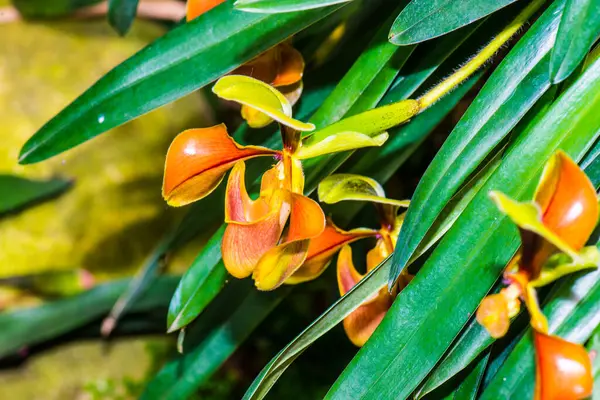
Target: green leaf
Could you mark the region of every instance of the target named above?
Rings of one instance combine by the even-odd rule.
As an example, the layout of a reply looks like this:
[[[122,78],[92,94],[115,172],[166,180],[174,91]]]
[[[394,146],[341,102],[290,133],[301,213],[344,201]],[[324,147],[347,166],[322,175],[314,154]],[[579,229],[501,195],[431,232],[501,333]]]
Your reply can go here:
[[[453,391],[443,398],[445,400],[473,400],[477,398],[477,394],[485,372],[490,356],[489,352],[481,358],[464,379]]]
[[[393,25],[389,36],[391,43],[398,45],[409,45],[425,41],[443,35],[480,19],[512,3],[517,0],[412,0],[398,16]]]
[[[121,35],[125,35],[129,30],[136,16],[139,0],[109,0],[108,7],[108,19],[111,26]]]
[[[552,53],[550,65],[550,75],[553,83],[558,83],[569,77],[583,60],[595,41],[600,37],[600,3],[593,0],[567,0],[562,16],[558,30],[555,44]]]
[[[260,292],[249,287],[249,294],[241,301],[233,313],[221,323],[213,327],[204,340],[190,352],[167,364],[149,384],[141,397],[142,400],[158,399],[163,400],[178,400],[187,398],[193,394],[204,380],[208,378],[233,352],[290,291],[292,287],[287,287],[271,292]]]
[[[274,45],[326,16],[341,6],[334,6],[324,9],[274,15],[244,13],[233,9],[231,2],[226,2],[190,22],[174,29],[118,66],[102,78],[83,94],[42,127],[21,149],[20,163],[33,163],[49,158],[90,139],[103,132],[186,95],[227,73]]]
[[[549,53],[553,43],[560,16],[559,9],[565,1],[558,1],[553,4],[536,22],[506,57],[494,72],[445,142],[430,164],[415,191],[398,239],[390,282],[392,284],[406,264],[447,202],[492,150],[497,147],[550,86],[549,69]]]
[[[519,242],[516,227],[496,210],[486,193],[493,188],[514,198],[521,199],[531,198],[545,162],[559,148],[566,152],[575,160],[581,159],[600,132],[600,115],[595,111],[600,104],[600,62],[596,61],[552,106],[534,125],[518,136],[506,152],[501,163],[441,241],[410,284],[400,293],[376,331],[334,384],[327,395],[328,399],[362,398],[369,399],[407,398],[438,362],[474,312],[518,247]],[[499,396],[495,398],[527,398]]]
[[[10,175],[0,175],[0,215],[18,210],[40,201],[53,197],[65,191],[71,185],[71,181],[60,179],[53,179],[45,181],[37,181]]]
[[[353,1],[351,0],[237,0],[234,5],[236,9],[248,12],[263,13],[279,13],[299,11],[325,7],[328,6]]]
[[[596,399],[600,394],[600,357],[597,356],[592,359],[592,371],[594,379],[594,387],[592,397],[592,399]],[[595,352],[596,355],[600,354],[600,326],[596,328],[596,329],[589,341],[587,348],[589,352]]]
[[[577,343],[584,343],[600,323],[600,315],[597,311],[600,304],[600,271],[596,270],[592,272],[575,274],[567,277],[559,282],[543,309],[544,313],[548,318],[550,333],[557,335],[566,340]],[[535,379],[534,349],[529,328],[527,333],[522,337],[485,390],[482,395],[481,399],[516,398],[532,398]],[[518,370],[519,374],[513,373]]]
[[[299,131],[311,131],[316,128],[313,124],[301,122],[292,118],[292,107],[288,100],[276,89],[265,83],[254,78],[241,75],[230,75],[219,79],[211,91],[221,98],[233,101],[249,106],[265,114],[284,125],[288,126]]]
[[[181,329],[193,321],[218,293],[226,281],[228,274],[221,261],[221,242],[225,228],[224,224],[211,238],[206,244],[196,259],[185,273],[180,282],[171,301],[167,320],[168,332],[172,332]]]
[[[55,0],[51,1],[43,0],[12,0],[13,4],[20,14],[29,19],[42,19],[62,17],[71,13],[79,8],[92,5],[100,2],[102,0]]]
[[[84,293],[60,300],[47,303],[37,307],[11,311],[0,314],[0,358],[18,351],[24,347],[34,345],[49,340],[95,320],[107,313],[113,304],[129,284],[129,279],[100,285]],[[158,307],[166,307],[179,277],[161,277],[152,284],[147,292],[132,306],[132,311],[141,312],[152,310]]]

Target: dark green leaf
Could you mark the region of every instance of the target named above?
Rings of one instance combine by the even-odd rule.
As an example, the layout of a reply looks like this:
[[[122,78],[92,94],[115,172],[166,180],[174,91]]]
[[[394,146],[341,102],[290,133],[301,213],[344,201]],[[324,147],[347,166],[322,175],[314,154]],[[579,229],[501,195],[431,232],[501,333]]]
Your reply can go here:
[[[211,238],[206,244],[201,252],[182,278],[171,301],[167,320],[168,332],[173,332],[184,327],[197,317],[216,295],[224,284],[228,274],[221,261],[221,242],[225,226],[222,226]]]
[[[52,302],[47,303],[37,307],[11,311],[0,314],[0,357],[6,356],[26,347],[51,339],[95,320],[107,313],[120,295],[128,287],[129,279],[100,285],[79,295]],[[152,284],[147,292],[132,307],[132,311],[146,311],[161,307],[166,307],[172,295],[179,277],[161,277]]]
[[[249,294],[241,301],[239,306],[232,315],[219,325],[215,326],[204,340],[190,352],[166,365],[146,388],[141,398],[145,400],[157,399],[164,400],[178,400],[188,398],[234,351],[289,292],[291,288],[287,287],[273,292],[259,292],[250,287]]]
[[[57,195],[64,191],[71,185],[71,181],[60,179],[53,179],[45,181],[37,181],[10,175],[0,175],[0,215],[18,210],[37,202],[44,200]]]
[[[334,384],[326,398],[331,399],[361,398],[366,399],[388,399],[407,398],[438,362],[474,312],[518,247],[519,242],[517,230],[511,222],[498,211],[487,195],[490,189],[498,190],[516,199],[531,198],[545,162],[559,147],[579,161],[600,133],[600,114],[595,111],[600,105],[600,61],[595,61],[584,73],[554,104],[536,123],[520,135],[507,150],[500,165],[440,242],[414,279],[399,295],[373,335]],[[511,398],[502,395],[493,398]]]
[[[587,347],[589,352],[595,352],[596,356],[592,361],[592,371],[594,379],[594,388],[592,396],[592,399],[597,399],[600,395],[600,357],[597,355],[600,354],[600,326],[598,326],[590,339]]]
[[[267,13],[278,13],[299,11],[325,7],[328,6],[353,1],[351,0],[237,0],[234,5],[237,9],[248,12]]]
[[[511,130],[544,93],[550,87],[549,68],[549,55],[554,39],[560,16],[559,9],[565,1],[558,1],[553,4],[539,19],[500,64],[457,125],[427,169],[415,191],[400,234],[394,256],[394,264],[390,278],[390,285],[394,282],[445,205],[458,189],[488,155],[508,134]]]
[[[517,0],[412,0],[410,4],[399,14],[392,27],[389,37],[391,42],[397,45],[407,45],[422,42],[448,33],[484,17],[516,1]]]
[[[444,400],[475,400],[490,357],[489,352],[479,360],[460,384],[450,393],[444,397]]]
[[[108,7],[108,19],[111,26],[121,35],[125,35],[129,30],[135,18],[139,1],[140,0],[109,0]]]
[[[226,2],[192,21],[174,29],[115,68],[47,123],[21,149],[20,163],[31,163],[41,161],[77,145],[105,131],[179,98],[209,83],[293,34],[326,16],[341,6],[334,6],[323,9],[275,15],[245,13],[233,9],[231,2]]]
[[[550,75],[553,83],[558,83],[569,77],[577,67],[584,59],[587,53],[600,34],[600,2],[593,0],[567,0],[560,23],[557,34],[556,42],[552,51],[550,66]]]

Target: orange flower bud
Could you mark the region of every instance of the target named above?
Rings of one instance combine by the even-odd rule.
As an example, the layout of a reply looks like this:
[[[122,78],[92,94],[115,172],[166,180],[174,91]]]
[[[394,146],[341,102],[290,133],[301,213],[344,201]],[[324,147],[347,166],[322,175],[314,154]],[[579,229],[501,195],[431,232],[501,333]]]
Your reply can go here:
[[[222,3],[226,0],[188,0],[186,10],[186,20],[190,21],[201,15]]]
[[[577,400],[591,396],[593,387],[592,367],[590,358],[583,346],[566,341],[556,336],[550,336],[534,330],[534,341],[536,353],[536,373],[535,400]]]

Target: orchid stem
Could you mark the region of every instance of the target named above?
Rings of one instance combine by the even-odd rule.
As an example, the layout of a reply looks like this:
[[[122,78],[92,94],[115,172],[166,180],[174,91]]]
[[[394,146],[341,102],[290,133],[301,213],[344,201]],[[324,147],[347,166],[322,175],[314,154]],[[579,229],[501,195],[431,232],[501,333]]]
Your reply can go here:
[[[502,46],[512,38],[527,21],[547,0],[534,0],[517,15],[514,20],[487,45],[467,63],[451,75],[421,97],[416,100],[419,102],[421,112],[432,105],[467,79],[489,60]]]

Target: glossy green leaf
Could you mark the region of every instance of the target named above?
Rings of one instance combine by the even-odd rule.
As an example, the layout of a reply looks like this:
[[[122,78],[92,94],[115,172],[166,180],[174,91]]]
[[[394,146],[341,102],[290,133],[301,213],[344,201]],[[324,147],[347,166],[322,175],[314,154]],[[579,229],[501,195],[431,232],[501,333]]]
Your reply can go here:
[[[389,199],[385,197],[385,193],[382,186],[376,181],[368,177],[359,175],[349,174],[333,174],[322,180],[318,187],[319,202],[330,204],[348,200],[372,202],[403,207],[408,207],[410,201]]]
[[[425,41],[448,33],[482,18],[516,1],[517,0],[413,0],[398,16],[393,25],[389,37],[391,42],[397,45],[409,45]]]
[[[549,53],[553,44],[560,15],[559,10],[565,1],[557,1],[547,10],[521,39],[496,69],[430,164],[415,191],[398,240],[390,282],[392,284],[406,264],[438,215],[452,196],[485,158],[509,133],[550,86],[549,69]]]
[[[44,200],[57,195],[65,191],[71,185],[71,181],[60,179],[53,179],[44,181],[38,180],[32,180],[10,175],[0,175],[0,215],[18,210],[40,201]]]
[[[102,0],[55,0],[51,1],[45,0],[12,0],[13,4],[20,14],[29,19],[41,19],[62,17],[71,13],[79,8],[92,5],[100,2]]]
[[[340,132],[327,137],[320,141],[310,144],[302,146],[294,155],[299,159],[306,159],[339,152],[359,149],[367,147],[378,147],[384,144],[389,136],[387,132],[380,133],[373,136],[369,136],[358,132]]]
[[[353,1],[351,0],[237,0],[233,6],[238,9],[243,11],[261,13],[278,13],[298,11],[320,8],[328,6]]]
[[[313,124],[301,122],[292,118],[292,107],[288,100],[276,89],[269,85],[254,78],[241,75],[231,75],[220,78],[213,87],[212,91],[218,96],[224,99],[234,101],[251,107],[267,115],[273,119],[283,124],[299,131],[311,131],[316,128]]]
[[[227,272],[221,261],[221,242],[225,227],[223,225],[211,238],[206,244],[194,262],[185,273],[180,282],[171,301],[167,320],[168,332],[173,332],[186,326],[207,306],[220,290],[228,276]]]
[[[129,279],[100,285],[84,293],[35,307],[11,311],[0,314],[0,357],[6,356],[18,351],[24,347],[34,345],[61,335],[86,324],[99,318],[109,311],[113,304],[129,284]],[[142,312],[152,310],[158,307],[166,307],[173,293],[178,277],[160,277],[152,284],[149,289],[132,307],[132,311]]]
[[[225,2],[202,16],[171,31],[124,62],[108,73],[83,94],[42,127],[21,149],[20,163],[31,163],[41,161],[77,145],[109,129],[122,124],[143,114],[186,95],[225,74],[298,31],[323,18],[341,6],[334,6],[323,9],[274,15],[246,13],[232,9],[232,2]]]
[[[355,397],[366,399],[407,398],[438,362],[472,315],[518,247],[517,231],[510,221],[502,216],[488,197],[487,192],[492,189],[499,190],[514,198],[521,199],[531,198],[545,162],[559,148],[566,152],[575,160],[581,159],[600,132],[600,115],[594,111],[600,104],[600,62],[596,61],[584,73],[553,105],[534,125],[519,135],[507,150],[500,165],[443,238],[413,280],[399,295],[374,334],[348,366],[329,391],[327,398],[336,399]],[[433,307],[422,307],[433,300],[437,303]]]
[[[158,399],[163,400],[178,400],[187,398],[193,394],[204,380],[208,378],[233,352],[290,291],[292,287],[288,287],[271,292],[260,292],[250,288],[249,293],[240,303],[233,313],[221,323],[213,327],[201,343],[190,352],[167,364],[149,384],[140,398],[144,400]]]
[[[600,323],[600,315],[597,311],[600,304],[600,271],[596,270],[591,272],[572,275],[560,281],[543,309],[544,313],[548,318],[550,333],[557,335],[566,340],[577,343],[584,343]],[[482,399],[514,398],[532,398],[535,379],[535,372],[534,351],[530,328],[527,333],[522,337],[481,396]]]
[[[473,400],[477,398],[477,394],[485,372],[490,357],[489,352],[481,358],[464,379],[454,390],[443,398],[445,400]]]
[[[121,35],[125,35],[129,30],[136,16],[139,0],[109,0],[108,5],[108,19],[111,26]]]
[[[594,0],[567,0],[560,23],[557,34],[556,42],[553,48],[550,65],[550,74],[553,83],[558,83],[569,77],[583,60],[595,41],[600,37],[600,3]]]

